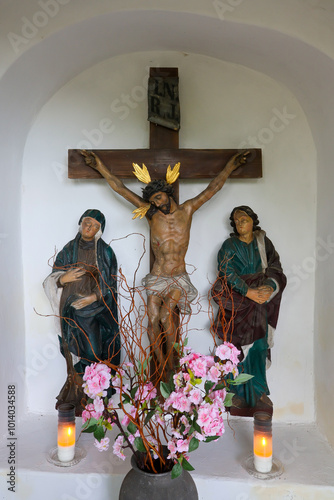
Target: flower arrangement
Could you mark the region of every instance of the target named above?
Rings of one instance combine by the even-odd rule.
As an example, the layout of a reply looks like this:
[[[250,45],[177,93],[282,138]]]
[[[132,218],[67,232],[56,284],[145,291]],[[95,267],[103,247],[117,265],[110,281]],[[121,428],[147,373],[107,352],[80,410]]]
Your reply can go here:
[[[108,449],[110,440],[106,432],[116,427],[118,432],[113,445],[113,451],[120,459],[125,460],[124,450],[129,448],[133,454],[139,468],[154,473],[164,472],[172,469],[172,477],[180,476],[182,469],[194,470],[189,461],[189,453],[197,449],[200,442],[208,442],[218,439],[224,432],[224,420],[225,408],[231,405],[233,394],[229,389],[235,385],[246,382],[252,376],[237,373],[238,356],[241,352],[228,341],[216,347],[214,355],[204,355],[197,353],[186,347],[186,343],[173,345],[178,352],[178,367],[171,376],[169,383],[160,381],[159,392],[150,379],[149,372],[150,359],[140,362],[124,362],[112,376],[110,367],[103,363],[94,363],[85,369],[83,389],[89,398],[82,414],[83,422],[83,432],[93,433],[96,447],[101,451]],[[118,394],[117,398],[108,396],[111,388]],[[166,453],[163,449],[163,443],[168,448]]]

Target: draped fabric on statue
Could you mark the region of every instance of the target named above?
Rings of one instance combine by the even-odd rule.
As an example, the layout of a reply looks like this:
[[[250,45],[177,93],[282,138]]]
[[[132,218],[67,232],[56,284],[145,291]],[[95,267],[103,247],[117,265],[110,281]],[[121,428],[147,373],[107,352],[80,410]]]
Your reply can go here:
[[[57,275],[68,270],[73,267],[84,267],[87,271],[83,278],[76,282],[68,284],[61,291],[59,310],[62,317],[61,322],[62,332],[72,354],[81,359],[76,361],[75,368],[78,373],[82,373],[87,365],[93,362],[109,359],[113,364],[118,365],[120,360],[120,342],[118,330],[117,293],[117,261],[113,250],[101,239],[91,242],[84,242],[79,232],[75,239],[71,241],[58,253],[53,268],[53,274]],[[85,296],[95,292],[99,300],[81,309],[75,309],[71,304],[81,296]],[[60,287],[58,277],[56,286]],[[62,341],[60,337],[61,351],[62,349]]]
[[[258,399],[264,394],[269,394],[266,378],[266,360],[270,355],[271,339],[268,339],[268,332],[276,328],[282,293],[286,285],[286,278],[283,273],[279,258],[273,244],[265,235],[264,231],[255,231],[253,241],[248,244],[239,240],[238,236],[233,236],[224,242],[218,254],[218,266],[219,276],[212,289],[212,296],[219,305],[219,311],[215,322],[216,332],[220,338],[224,339],[223,321],[230,325],[230,329],[225,332],[227,340],[231,340],[236,347],[241,350],[239,370],[254,375],[254,378],[245,384],[233,388],[233,392],[245,399],[249,406],[254,407]],[[270,285],[274,291],[269,301],[261,305],[245,297],[249,287],[254,288],[263,285]],[[223,285],[225,278],[229,287],[228,293]]]

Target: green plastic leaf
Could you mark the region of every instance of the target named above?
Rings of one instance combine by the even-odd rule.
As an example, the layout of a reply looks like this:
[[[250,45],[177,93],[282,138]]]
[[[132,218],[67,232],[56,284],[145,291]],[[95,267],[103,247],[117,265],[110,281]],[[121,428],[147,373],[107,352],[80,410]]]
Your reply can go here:
[[[172,371],[169,378],[169,386],[170,392],[173,392],[175,390],[174,377],[174,372]]]
[[[122,393],[123,404],[124,403],[130,403],[131,401],[131,400],[128,394],[126,394]]]
[[[186,471],[191,471],[195,470],[193,466],[184,458],[183,457],[182,464],[183,469],[188,470]]]
[[[215,388],[212,390],[214,391],[226,389],[226,384],[222,383],[221,384],[217,384]]]
[[[183,344],[185,348],[188,344],[188,338],[186,338]]]
[[[172,391],[170,389],[169,384],[168,384],[164,382],[160,382],[160,390],[161,394],[165,399],[169,397],[169,396]]]
[[[227,393],[225,398],[224,401],[224,406],[227,407],[231,407],[232,405],[232,401],[233,397],[235,394],[231,392]]]
[[[208,394],[214,385],[214,382],[210,381],[207,380],[205,383],[204,387],[206,394]]]
[[[130,393],[132,398],[134,398],[136,393],[138,389],[138,386],[134,386],[131,390]]]
[[[97,426],[94,432],[94,436],[99,442],[105,435],[105,434],[104,430],[102,426]]]
[[[193,437],[190,441],[189,446],[189,452],[195,451],[199,446],[199,440],[197,438]]]
[[[103,421],[103,425],[107,428],[105,429],[112,430],[112,428],[111,424],[107,421]]]
[[[155,414],[155,410],[150,410],[152,411],[149,411],[145,419],[144,424],[144,425],[148,425],[147,424],[153,416]]]
[[[232,384],[233,385],[238,385],[246,383],[249,380],[254,377],[253,375],[241,373],[235,378]]]
[[[219,439],[219,436],[211,436],[207,437],[204,441],[206,443]]]
[[[143,442],[142,438],[138,437],[136,438],[135,439],[134,444],[138,451],[146,453],[146,449],[143,443]]]
[[[91,418],[85,422],[84,426],[83,424],[82,432],[86,432],[89,433],[94,432],[94,431],[97,426],[97,421],[94,417]]]
[[[192,425],[195,430],[196,431],[200,433],[201,433],[201,429],[199,425],[198,425],[196,421],[195,422],[194,420]]]
[[[180,463],[178,462],[173,466],[171,474],[171,478],[174,479],[180,476],[182,472],[182,467]]]
[[[127,431],[128,430],[130,434],[134,434],[137,430],[137,426],[132,422],[131,421],[127,427]]]

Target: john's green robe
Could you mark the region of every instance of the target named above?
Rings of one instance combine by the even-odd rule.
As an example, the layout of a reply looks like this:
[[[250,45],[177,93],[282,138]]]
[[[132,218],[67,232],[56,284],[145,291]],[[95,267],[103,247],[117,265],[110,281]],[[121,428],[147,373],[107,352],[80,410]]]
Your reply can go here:
[[[250,407],[254,407],[263,394],[269,394],[266,376],[266,359],[270,356],[268,340],[268,328],[275,329],[277,323],[282,292],[286,285],[286,279],[282,269],[278,255],[271,241],[265,235],[264,231],[255,231],[253,241],[248,244],[239,240],[238,236],[233,236],[224,242],[218,254],[218,267],[219,277],[213,288],[212,294],[215,301],[219,304],[220,308],[216,321],[217,334],[223,339],[224,335],[222,324],[223,316],[228,323],[234,316],[232,323],[232,331],[225,332],[228,340],[232,340],[233,344],[241,350],[239,370],[255,376],[247,383],[233,388],[233,392],[244,398]],[[269,301],[261,305],[245,297],[249,287],[254,288],[262,285],[270,285],[274,291]],[[231,293],[226,294],[222,281],[225,277]]]

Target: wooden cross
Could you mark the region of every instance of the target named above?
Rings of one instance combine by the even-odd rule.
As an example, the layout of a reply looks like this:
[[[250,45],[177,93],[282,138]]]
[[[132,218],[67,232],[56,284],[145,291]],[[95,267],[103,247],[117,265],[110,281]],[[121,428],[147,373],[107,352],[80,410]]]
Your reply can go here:
[[[165,178],[167,168],[169,164],[173,167],[176,162],[181,162],[179,179],[207,179],[214,178],[224,167],[229,158],[239,150],[233,149],[179,149],[179,135],[177,131],[150,122],[150,149],[94,150],[106,166],[117,176],[123,179],[129,178],[134,179],[132,163],[144,164],[147,166],[152,179],[161,179]],[[88,179],[101,178],[100,174],[85,164],[84,158],[78,149],[71,149],[69,153],[69,164],[68,177],[72,179]],[[262,162],[261,149],[252,149],[251,159],[247,164],[236,170],[231,174],[230,178],[262,178]],[[150,68],[150,76],[178,76],[178,68]],[[172,184],[177,197],[178,191],[178,182]]]
[[[179,149],[179,135],[177,130],[173,130],[150,122],[150,149],[94,150],[105,165],[115,175],[122,179],[130,178],[134,179],[132,163],[146,163],[152,180],[165,178],[168,165],[174,166],[177,161],[181,163],[179,179],[208,179],[216,177],[222,170],[231,156],[239,151],[235,149]],[[68,177],[72,179],[92,179],[101,177],[99,173],[86,165],[84,158],[78,149],[69,150],[69,166]],[[232,173],[231,178],[258,178],[262,177],[261,149],[252,149],[251,159],[243,166]],[[164,76],[169,77],[178,77],[178,68],[150,68],[150,77]],[[174,182],[173,186],[176,199],[178,201],[178,182]],[[157,362],[153,359],[151,363],[151,374],[155,373]],[[178,315],[174,314],[174,328],[178,329]],[[151,251],[151,268],[155,260]]]

